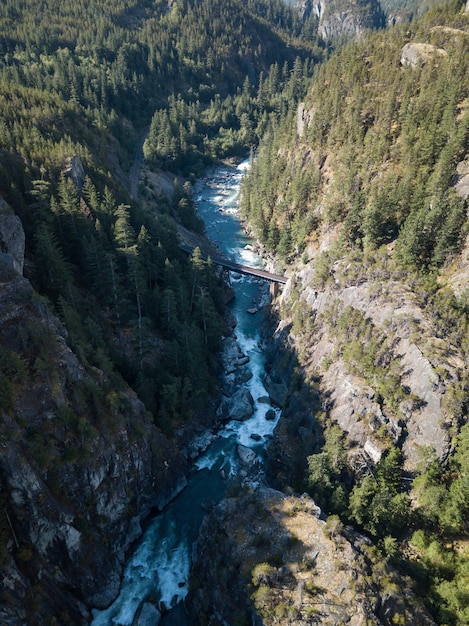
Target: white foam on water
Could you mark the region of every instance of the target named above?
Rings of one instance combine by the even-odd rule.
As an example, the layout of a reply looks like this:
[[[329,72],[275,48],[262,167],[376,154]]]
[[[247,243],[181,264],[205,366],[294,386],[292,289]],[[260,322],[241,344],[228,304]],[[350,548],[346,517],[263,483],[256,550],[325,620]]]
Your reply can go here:
[[[174,520],[157,516],[148,527],[137,548],[127,563],[119,595],[114,603],[105,611],[93,610],[92,626],[132,626],[137,611],[145,600],[158,601],[168,609],[188,594],[188,582],[191,560],[185,525],[178,528]],[[257,442],[251,438],[252,433],[267,438],[274,430],[280,411],[276,410],[275,420],[266,420],[265,415],[270,408],[270,404],[257,402],[259,397],[268,395],[262,382],[263,364],[258,337],[247,337],[240,331],[238,339],[242,351],[250,357],[249,363],[253,376],[246,384],[255,401],[255,411],[251,418],[243,422],[230,421],[219,435],[223,440],[223,451],[215,442],[194,462],[197,470],[211,470],[217,467],[228,476],[235,476],[239,467],[239,460],[236,453],[236,442],[252,448],[261,447],[263,442]],[[203,189],[210,187],[215,195],[214,203],[223,201],[224,213],[211,214],[209,227],[216,232],[219,224],[226,223],[226,213],[237,214],[238,186],[244,172],[250,165],[249,158],[238,165],[236,173],[228,169],[202,185],[196,185],[196,201],[201,209],[214,202],[203,199]],[[248,249],[240,250],[237,246],[228,252],[234,258],[243,258],[250,264],[260,265],[260,259]],[[238,280],[241,285],[247,280],[244,276]]]
[[[259,266],[262,264],[261,260],[257,254],[253,251],[248,249],[243,248],[239,253],[239,254],[243,261],[246,261],[246,265],[247,264],[251,266]]]
[[[237,170],[243,172],[250,167],[250,158],[248,158],[240,163],[237,167]]]
[[[115,601],[108,609],[102,611],[92,610],[93,618],[90,626],[132,626],[136,612],[141,604],[148,598],[159,597],[162,604],[168,608],[183,599],[188,593],[188,582],[190,566],[190,556],[188,544],[180,540],[179,533],[172,523],[169,532],[165,531],[165,539],[159,539],[161,519],[157,517],[146,532],[142,541],[135,552],[127,563],[119,595]]]
[[[168,608],[185,598],[188,592],[188,582],[190,566],[191,561],[188,547],[186,543],[180,543],[168,553],[164,554],[162,559],[159,563],[158,572],[160,582],[161,604]]]
[[[215,446],[211,446],[197,458],[194,464],[198,470],[206,469],[211,470],[216,464],[220,462],[222,457],[225,457],[225,455],[220,453],[220,451],[215,449]]]
[[[264,445],[266,440],[271,436],[276,425],[280,414],[279,410],[275,410],[276,415],[274,420],[267,420],[265,417],[266,413],[271,407],[268,405],[259,404],[252,417],[243,422],[233,421],[229,422],[226,426],[223,436],[228,437],[236,434],[236,441],[246,447],[252,448],[256,448]],[[261,437],[261,441],[257,441],[250,435],[257,435]]]
[[[247,447],[257,447],[263,443],[257,442],[250,435],[258,435],[263,439],[272,435],[280,415],[280,409],[274,409],[276,417],[272,420],[266,420],[266,414],[273,407],[268,403],[258,402],[259,398],[268,396],[268,393],[262,381],[263,366],[261,349],[259,346],[259,337],[248,337],[241,333],[238,334],[237,340],[242,352],[250,358],[249,366],[253,375],[252,377],[246,384],[255,402],[254,411],[253,415],[248,419],[242,422],[234,420],[227,423],[224,430],[221,434],[224,437],[230,437],[233,433],[236,434],[237,442]]]

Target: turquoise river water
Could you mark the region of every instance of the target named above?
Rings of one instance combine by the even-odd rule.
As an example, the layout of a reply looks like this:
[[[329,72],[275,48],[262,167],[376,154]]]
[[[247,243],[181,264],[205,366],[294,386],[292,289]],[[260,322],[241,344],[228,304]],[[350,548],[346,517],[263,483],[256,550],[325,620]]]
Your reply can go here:
[[[187,594],[191,562],[192,547],[207,509],[222,499],[231,481],[241,469],[237,451],[238,443],[254,449],[261,459],[265,440],[273,433],[278,417],[270,422],[265,415],[270,406],[264,403],[256,403],[254,415],[244,422],[229,421],[202,455],[196,460],[188,479],[188,485],[164,510],[153,518],[127,562],[119,596],[109,608],[102,611],[94,610],[92,626],[131,626],[141,605],[146,601],[165,609],[161,626],[188,626],[182,602]],[[219,166],[195,185],[194,192],[199,216],[204,220],[207,236],[218,246],[222,253],[245,265],[262,267],[262,260],[252,251],[251,242],[241,229],[238,214],[238,202],[240,182],[248,160],[237,166]],[[266,299],[266,284],[248,277],[234,276],[231,281],[236,295],[230,307],[237,320],[235,333],[242,351],[250,357],[250,366],[253,376],[246,384],[255,400],[267,394],[262,381],[265,363],[259,335],[260,313],[248,314],[247,309],[260,306]],[[260,435],[260,442],[250,438],[252,434]]]

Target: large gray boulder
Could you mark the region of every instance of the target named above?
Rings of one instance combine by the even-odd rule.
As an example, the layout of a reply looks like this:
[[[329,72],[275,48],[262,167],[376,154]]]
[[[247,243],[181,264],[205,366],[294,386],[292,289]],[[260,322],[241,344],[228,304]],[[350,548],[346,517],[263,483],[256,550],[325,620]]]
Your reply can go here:
[[[407,44],[402,48],[400,62],[402,66],[409,66],[413,68],[420,66],[422,66],[431,59],[437,57],[442,57],[446,56],[446,51],[433,45],[425,43],[416,43],[412,42]]]
[[[238,390],[229,398],[225,398],[220,409],[221,414],[223,418],[229,420],[244,421],[253,415],[254,409],[254,400],[249,390],[243,387]]]

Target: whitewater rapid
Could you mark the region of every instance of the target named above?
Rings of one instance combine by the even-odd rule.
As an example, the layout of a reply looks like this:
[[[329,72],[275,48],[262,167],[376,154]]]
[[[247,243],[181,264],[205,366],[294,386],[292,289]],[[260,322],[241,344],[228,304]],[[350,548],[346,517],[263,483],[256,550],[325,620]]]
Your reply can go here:
[[[231,306],[237,321],[235,332],[238,343],[243,353],[248,356],[252,378],[245,384],[255,401],[254,413],[251,418],[243,422],[233,421],[227,423],[204,453],[195,461],[193,470],[188,478],[188,485],[167,507],[152,520],[126,563],[120,592],[114,603],[106,610],[93,610],[92,626],[132,626],[139,609],[147,602],[165,612],[184,600],[188,592],[192,546],[203,518],[209,508],[222,499],[232,477],[236,477],[241,468],[237,450],[239,444],[252,449],[261,456],[266,440],[272,435],[280,413],[274,408],[274,419],[266,419],[266,413],[273,408],[263,400],[269,395],[262,382],[265,362],[259,331],[259,313],[254,314],[246,312],[254,306],[260,309],[265,301],[265,286],[257,280],[237,275],[232,280],[235,298]],[[220,166],[195,185],[195,197],[198,215],[204,220],[207,235],[219,248],[223,254],[245,264],[262,268],[262,261],[253,251],[250,240],[241,229],[238,213],[239,190],[242,174],[249,164],[247,160],[237,166]],[[180,614],[172,620],[170,611],[165,614],[164,625],[184,626]]]

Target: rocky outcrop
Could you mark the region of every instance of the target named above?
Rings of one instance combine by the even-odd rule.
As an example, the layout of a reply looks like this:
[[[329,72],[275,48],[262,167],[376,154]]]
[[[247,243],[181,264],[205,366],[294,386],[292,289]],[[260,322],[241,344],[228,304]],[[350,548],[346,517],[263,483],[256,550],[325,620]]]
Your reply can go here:
[[[302,137],[305,130],[311,122],[313,115],[312,111],[306,109],[304,103],[300,103],[298,106],[297,117],[297,133],[298,137]]]
[[[424,309],[417,305],[411,289],[388,276],[386,289],[382,288],[382,277],[362,276],[359,281],[346,279],[345,263],[336,265],[334,269],[336,280],[322,289],[312,288],[314,266],[308,267],[297,274],[297,283],[288,285],[282,295],[283,309],[294,311],[296,307],[305,305],[314,328],[314,337],[308,337],[307,344],[290,332],[287,339],[292,349],[302,352],[306,375],[318,377],[323,410],[327,411],[329,423],[337,423],[347,435],[353,455],[359,452],[378,460],[380,450],[392,443],[401,445],[406,461],[406,468],[412,472],[419,460],[419,449],[429,446],[434,449],[439,458],[445,459],[450,449],[450,432],[455,414],[448,407],[449,389],[464,377],[465,365],[456,348],[437,338]],[[366,320],[368,330],[382,350],[376,352],[376,359],[392,369],[399,398],[394,408],[384,402],[376,380],[368,381],[343,353],[338,325],[345,324],[345,318],[351,326],[359,320]],[[276,331],[280,337],[285,335],[283,329],[289,328],[290,320],[283,320]],[[293,289],[300,294],[301,305],[292,303]],[[286,410],[281,419],[288,420],[290,411]]]
[[[27,623],[63,623],[84,624],[89,622],[89,607],[106,607],[118,593],[125,551],[140,532],[140,522],[152,509],[164,506],[184,485],[186,465],[178,451],[151,423],[141,402],[122,381],[117,388],[100,370],[85,367],[68,346],[66,333],[45,302],[35,294],[28,281],[0,263],[0,493],[1,505],[0,528],[3,547],[0,554],[0,621],[11,626]]]
[[[158,626],[161,620],[161,612],[152,604],[148,602],[144,603],[140,612],[136,620],[136,626]]]
[[[455,186],[455,190],[461,198],[466,199],[469,197],[469,160],[465,160],[460,162],[456,168],[457,174],[457,178]]]
[[[25,234],[20,219],[14,213],[1,196],[0,198],[0,261],[8,264],[19,274],[23,273],[25,242]]]
[[[186,603],[191,615],[191,624],[212,623],[228,624],[245,623],[268,626],[272,624],[293,624],[300,626],[315,623],[349,624],[353,626],[403,623],[430,626],[434,623],[411,588],[410,583],[399,576],[383,557],[379,557],[367,539],[346,529],[334,518],[324,520],[319,509],[309,497],[287,496],[271,489],[261,489],[240,498],[225,500],[211,512],[204,522],[198,539],[192,587]]]
[[[242,421],[251,417],[254,411],[254,400],[248,388],[243,385],[252,377],[252,373],[249,367],[249,357],[242,352],[234,336],[229,336],[224,339],[224,346],[222,354],[222,365],[224,374],[223,381],[223,396],[222,401],[217,411],[218,417],[224,421],[233,419],[238,421]]]
[[[67,159],[64,168],[64,172],[73,182],[79,191],[81,192],[85,179],[85,171],[81,159],[78,155],[74,155]]]
[[[313,4],[313,0],[290,0],[290,3],[295,5],[298,14],[301,20],[307,19],[311,14],[314,10]]]
[[[400,62],[402,66],[409,66],[413,68],[425,65],[429,60],[446,56],[446,51],[433,45],[425,43],[416,43],[412,42],[407,44],[402,48]]]
[[[247,388],[239,388],[233,395],[228,398],[225,398],[221,406],[221,415],[223,419],[228,420],[244,421],[253,415],[254,409],[254,401],[250,392]]]
[[[384,17],[381,9],[379,3],[375,0],[371,2],[367,0],[313,0],[313,9],[319,20],[319,24],[318,31],[321,37],[327,40],[339,39],[343,37],[348,38],[361,38],[367,30],[379,28],[384,25]]]

